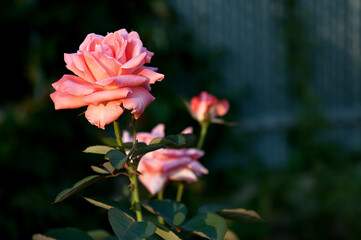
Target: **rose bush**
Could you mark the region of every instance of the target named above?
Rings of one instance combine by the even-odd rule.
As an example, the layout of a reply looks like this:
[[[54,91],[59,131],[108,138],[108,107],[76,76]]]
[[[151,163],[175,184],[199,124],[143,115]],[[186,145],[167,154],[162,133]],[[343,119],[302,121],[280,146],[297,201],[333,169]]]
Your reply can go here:
[[[163,79],[164,75],[156,72],[156,68],[143,66],[146,63],[150,63],[151,59],[154,54],[146,49],[141,41],[137,32],[133,31],[129,33],[124,29],[112,33],[108,33],[105,37],[97,34],[88,34],[76,53],[66,54],[64,56],[66,67],[76,75],[65,75],[58,81],[53,84],[55,92],[50,95],[55,105],[55,109],[67,109],[88,106],[85,115],[89,122],[98,127],[104,129],[105,125],[114,121],[123,113],[125,109],[130,110],[136,119],[143,113],[145,109],[155,98],[149,93],[150,85]]]
[[[216,118],[216,117],[225,115],[228,112],[229,108],[229,102],[225,99],[219,100],[214,96],[204,91],[202,91],[199,95],[192,98],[190,102],[190,109],[191,114],[197,121],[202,122],[220,123],[219,119]]]
[[[193,148],[185,148],[183,149],[160,149],[148,153],[143,156],[140,161],[137,169],[140,173],[139,178],[143,185],[148,189],[150,193],[154,194],[162,190],[166,182],[170,180],[192,182],[197,181],[199,176],[202,174],[207,174],[208,170],[203,165],[198,162],[198,159],[204,155],[203,151]],[[158,124],[150,133],[140,132],[136,134],[136,139],[140,142],[144,142],[148,145],[152,139],[158,137],[165,137],[164,130],[165,128],[163,124]],[[133,139],[127,131],[123,131],[123,142],[129,142]],[[190,127],[181,132],[184,134],[192,134],[192,128]]]

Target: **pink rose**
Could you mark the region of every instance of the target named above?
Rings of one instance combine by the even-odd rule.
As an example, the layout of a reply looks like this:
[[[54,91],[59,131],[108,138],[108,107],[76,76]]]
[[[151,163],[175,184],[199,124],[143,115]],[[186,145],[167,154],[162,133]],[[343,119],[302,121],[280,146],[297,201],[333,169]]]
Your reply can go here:
[[[186,149],[161,149],[145,154],[140,161],[137,169],[141,174],[139,178],[143,185],[148,189],[150,193],[154,194],[160,191],[169,180],[192,182],[197,181],[199,176],[202,174],[207,174],[208,170],[198,162],[198,159],[204,155],[203,151],[193,148]],[[148,144],[153,138],[160,137],[164,137],[164,124],[159,124],[149,133],[141,132],[137,133],[137,140]],[[123,141],[127,142],[132,141],[132,137],[130,137],[128,132],[123,132]],[[187,134],[192,133],[192,128],[190,127],[181,132]]]
[[[66,67],[77,75],[65,75],[58,81],[52,84],[56,91],[50,95],[55,105],[55,109],[67,109],[88,106],[85,115],[90,123],[100,128],[104,129],[105,125],[114,121],[123,113],[125,109],[131,110],[135,117],[138,119],[145,109],[155,98],[149,93],[150,85],[163,79],[164,75],[156,72],[156,68],[142,66],[146,63],[149,63],[154,54],[146,49],[139,37],[138,33],[133,31],[129,33],[124,29],[112,33],[108,33],[105,37],[100,35],[93,34],[88,34],[83,43],[81,44],[77,53],[68,54],[64,54],[64,58],[66,63]]]
[[[190,102],[190,108],[192,116],[198,121],[201,122],[206,122],[221,123],[220,119],[217,119],[216,117],[225,115],[228,112],[229,108],[229,102],[225,99],[219,100],[214,96],[204,91],[199,95],[192,98]]]

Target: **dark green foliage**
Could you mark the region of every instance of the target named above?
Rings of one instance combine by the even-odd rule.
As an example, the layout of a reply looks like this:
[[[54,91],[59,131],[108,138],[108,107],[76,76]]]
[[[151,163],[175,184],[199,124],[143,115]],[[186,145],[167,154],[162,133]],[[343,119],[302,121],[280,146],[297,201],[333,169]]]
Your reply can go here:
[[[1,44],[3,57],[7,58],[2,73],[3,86],[0,91],[0,202],[0,239],[30,239],[32,234],[39,232],[46,233],[48,229],[69,226],[85,230],[103,228],[112,231],[103,211],[96,211],[80,197],[70,198],[60,204],[50,204],[61,190],[70,186],[83,177],[93,174],[88,165],[98,165],[102,157],[81,153],[87,146],[101,143],[100,139],[106,134],[90,125],[81,114],[85,109],[55,111],[48,95],[53,91],[51,84],[70,72],[65,67],[62,54],[75,52],[87,34],[92,32],[102,34],[124,28],[138,31],[146,47],[155,54],[150,65],[155,66],[166,76],[162,83],[153,85],[152,92],[156,99],[137,122],[138,130],[148,130],[160,122],[164,122],[170,134],[178,133],[189,125],[194,125],[196,134],[200,130],[184,108],[182,98],[188,99],[203,90],[211,89],[222,89],[217,67],[222,59],[217,53],[205,51],[183,27],[182,19],[177,18],[164,0],[80,1],[40,1],[3,1],[0,10],[0,29],[3,35]],[[244,154],[251,159],[250,163],[243,165],[238,162],[231,165],[224,165],[224,153],[217,154],[217,166],[210,167],[210,174],[201,178],[200,182],[190,185],[185,191],[184,197],[190,217],[196,215],[199,206],[205,203],[218,203],[255,210],[264,218],[265,224],[233,223],[229,226],[243,239],[361,239],[359,223],[361,212],[359,192],[361,188],[360,162],[361,153],[350,151],[339,144],[318,138],[318,133],[327,129],[320,102],[310,86],[313,71],[312,58],[315,47],[304,28],[300,2],[296,0],[279,0],[276,4],[284,10],[278,24],[285,48],[285,58],[278,61],[285,63],[289,80],[288,91],[298,109],[296,126],[289,131],[287,139],[290,149],[286,166],[278,170],[270,170],[264,167],[257,153],[252,152],[251,143],[258,136],[228,135],[239,131],[223,126],[211,126],[205,146],[206,154],[201,161],[208,167],[220,144],[228,145],[227,151]],[[120,184],[111,179],[93,185],[81,193],[88,196],[112,197]],[[234,122],[243,93],[238,93],[234,96],[224,92],[231,102],[231,109],[226,118]],[[170,184],[167,195],[174,200],[175,190]],[[123,128],[127,128],[128,119],[124,116],[120,121]],[[142,195],[148,198],[148,193],[143,191]]]
[[[66,69],[62,54],[75,52],[88,33],[96,33],[104,35],[122,28],[138,31],[145,45],[150,51],[156,52],[150,65],[159,67],[159,71],[167,76],[162,84],[155,84],[151,92],[157,99],[155,104],[151,104],[137,124],[140,129],[149,129],[159,123],[179,122],[183,125],[172,124],[167,125],[170,132],[178,133],[191,122],[187,115],[181,99],[176,97],[183,95],[173,90],[179,80],[191,82],[184,77],[185,73],[196,77],[207,72],[207,55],[198,48],[197,56],[193,56],[193,39],[180,27],[176,27],[177,20],[166,1],[129,0],[123,1],[88,1],[5,1],[0,8],[0,29],[4,36],[1,43],[4,47],[3,53],[7,58],[2,74],[6,87],[0,89],[0,166],[2,173],[0,187],[0,201],[2,208],[0,215],[0,239],[30,239],[33,233],[42,232],[55,227],[72,226],[83,229],[106,227],[103,217],[89,210],[89,205],[84,205],[82,199],[72,198],[59,205],[50,204],[61,190],[70,186],[83,177],[93,174],[88,164],[98,165],[100,157],[81,153],[87,146],[101,143],[100,138],[104,137],[104,133],[88,123],[82,113],[85,109],[55,111],[49,95],[53,90],[51,85],[65,74],[72,74]],[[90,187],[92,195],[106,197],[114,192],[115,181],[105,181]],[[119,121],[123,129],[127,129],[126,116]],[[187,97],[200,91],[200,85],[191,92]],[[181,61],[186,58],[186,62]]]
[[[80,230],[72,228],[60,228],[62,229],[57,229],[49,230],[45,235],[49,237],[54,238],[57,240],[92,240],[92,238],[86,233]]]
[[[215,240],[222,240],[226,232],[227,227],[224,219],[216,214],[207,212],[209,213],[202,213],[198,215],[189,220],[186,224],[181,227],[185,229],[185,230],[190,231],[199,232],[209,237],[210,239]]]
[[[64,200],[72,195],[97,182],[104,178],[103,176],[95,175],[91,175],[75,183],[72,187],[64,189],[64,190],[59,193],[56,197],[54,202],[57,203],[58,203]]]
[[[115,233],[119,240],[140,240],[153,235],[156,230],[156,228],[154,224],[148,221],[142,222],[136,222],[128,216],[121,211],[115,208],[111,208],[108,212],[109,221]]]
[[[187,207],[183,204],[179,202],[168,200],[155,200],[145,203],[147,207],[150,207],[153,213],[155,213],[163,217],[167,223],[173,225],[177,226],[181,224],[182,224],[186,217],[188,212]]]

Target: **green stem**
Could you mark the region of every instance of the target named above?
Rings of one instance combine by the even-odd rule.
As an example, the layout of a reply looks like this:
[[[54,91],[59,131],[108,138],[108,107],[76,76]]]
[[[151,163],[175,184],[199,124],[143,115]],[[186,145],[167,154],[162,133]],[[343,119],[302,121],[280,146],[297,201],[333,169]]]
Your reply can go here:
[[[209,124],[208,122],[202,122],[200,123],[201,127],[201,131],[197,146],[197,148],[201,150],[203,146],[206,134],[207,134],[207,132]]]
[[[164,188],[160,190],[157,195],[157,199],[159,200],[163,200]],[[164,218],[160,216],[158,216],[158,222],[163,225],[165,224]]]
[[[163,188],[162,190],[160,190],[157,194],[157,199],[159,200],[163,200],[164,190]]]
[[[118,122],[116,121],[113,122],[113,123],[115,135],[116,137],[116,141],[118,146],[120,150],[120,151],[124,152],[123,145],[121,138],[121,136]]]
[[[206,134],[207,134],[207,132],[209,124],[208,122],[202,122],[200,123],[201,127],[201,131],[197,146],[197,149],[201,150],[203,146]],[[178,201],[180,202],[182,198],[184,188],[184,184],[183,182],[179,182],[178,185],[177,193],[176,197],[176,201]]]
[[[139,197],[138,181],[137,176],[137,163],[135,162],[129,162],[129,171],[130,169],[129,175],[131,183],[133,187],[132,192],[132,202],[133,202],[136,214],[137,221],[139,222],[143,220],[141,209],[141,207]],[[136,121],[134,115],[132,115],[132,119],[133,139],[133,147],[136,143]]]
[[[132,116],[132,122],[133,136],[133,146],[136,142],[136,120],[133,114]]]
[[[134,205],[137,221],[139,222],[143,220],[141,209],[140,201],[139,198],[138,183],[136,170],[135,170],[133,165],[129,167],[129,177],[132,187],[132,192],[131,190],[132,196],[132,202]]]
[[[184,188],[184,184],[183,182],[179,182],[178,184],[178,188],[176,197],[176,201],[181,202]]]
[[[143,217],[142,216],[140,203],[139,196],[138,184],[136,168],[135,163],[128,162],[128,173],[132,188],[131,190],[132,200],[132,204],[134,204],[134,207],[136,214],[137,221],[142,221]],[[113,122],[117,144],[120,150],[124,152],[123,144],[121,138],[120,132],[119,125],[117,121]],[[135,129],[135,120],[133,116],[133,132],[134,136],[135,136],[136,132]],[[133,144],[135,144],[135,142],[136,138],[134,137],[134,138]]]

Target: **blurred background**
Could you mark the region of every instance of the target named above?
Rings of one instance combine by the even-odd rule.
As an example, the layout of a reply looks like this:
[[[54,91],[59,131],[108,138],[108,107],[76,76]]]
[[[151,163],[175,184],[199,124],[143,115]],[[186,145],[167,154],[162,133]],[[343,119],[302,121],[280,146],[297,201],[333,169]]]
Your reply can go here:
[[[30,239],[32,234],[46,231],[51,228],[71,226],[85,230],[100,228],[110,229],[105,212],[87,203],[78,194],[60,204],[51,204],[58,192],[93,173],[89,166],[101,163],[101,159],[81,153],[87,146],[101,143],[101,138],[112,134],[111,126],[103,131],[89,124],[82,113],[84,109],[55,111],[49,95],[53,91],[51,84],[70,72],[65,67],[62,54],[75,52],[88,33],[106,34],[124,28],[137,31],[146,47],[155,54],[150,65],[155,66],[166,76],[163,82],[153,85],[152,94],[157,98],[147,109],[138,122],[138,131],[150,131],[157,123],[166,123],[166,134],[175,134],[192,125],[198,134],[199,127],[186,111],[183,102],[205,90],[220,98],[227,98],[232,105],[224,120],[239,123],[233,127],[211,125],[205,144],[206,155],[200,161],[211,171],[198,182],[187,187],[184,199],[191,212],[204,203],[216,203],[256,210],[265,220],[263,224],[229,223],[241,239],[361,239],[360,219],[361,215],[361,68],[361,2],[357,0],[276,0],[272,1],[256,0],[200,0],[196,1],[174,0],[71,1],[11,0],[2,2],[0,10],[1,49],[3,55],[0,109],[0,239]],[[115,197],[124,187],[116,180],[108,180],[94,185],[81,194],[88,196]],[[128,129],[126,114],[121,120],[124,129]],[[165,195],[174,197],[172,185]]]

